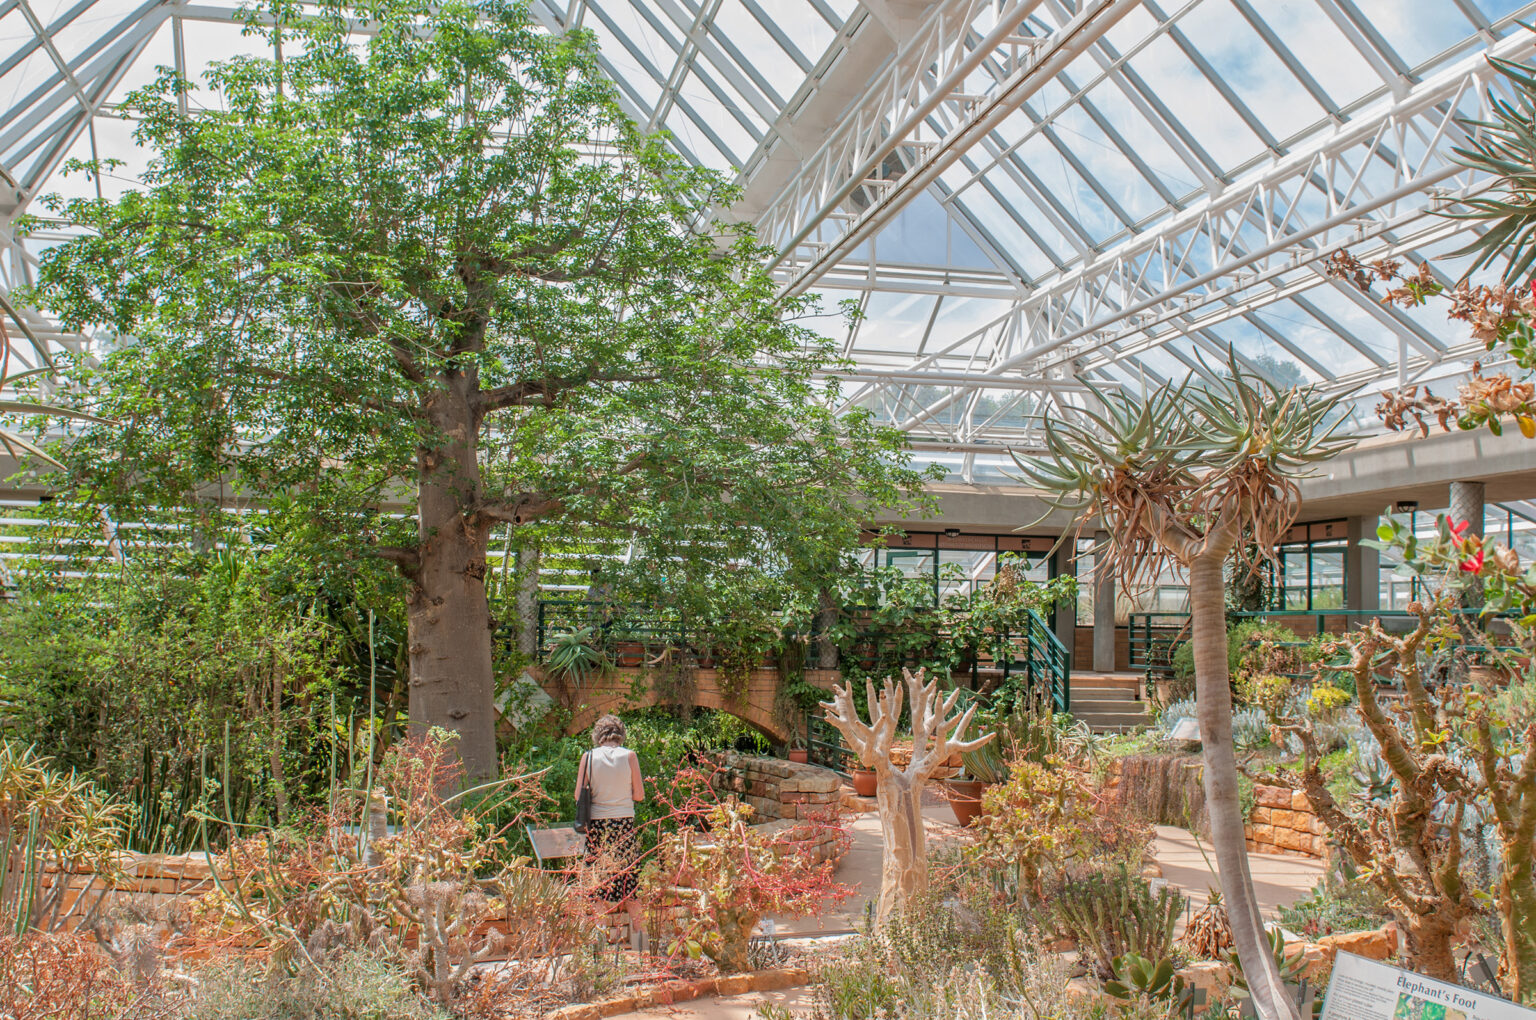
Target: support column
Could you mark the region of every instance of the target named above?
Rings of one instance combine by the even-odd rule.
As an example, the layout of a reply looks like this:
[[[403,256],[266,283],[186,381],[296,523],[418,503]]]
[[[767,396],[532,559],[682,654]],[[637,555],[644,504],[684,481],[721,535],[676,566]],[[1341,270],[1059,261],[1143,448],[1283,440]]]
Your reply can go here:
[[[1485,487],[1483,482],[1451,482],[1448,515],[1454,521],[1465,521],[1470,524],[1466,536],[1484,537],[1485,497]],[[1471,577],[1462,597],[1463,605],[1468,608],[1481,608],[1484,600],[1481,578]]]
[[[1380,575],[1378,550],[1364,545],[1363,541],[1375,539],[1378,517],[1348,517],[1346,524],[1347,546],[1344,559],[1344,584],[1345,606],[1349,610],[1372,611],[1380,609]]]
[[[1056,606],[1051,622],[1053,631],[1070,653],[1073,649],[1075,644],[1076,612],[1076,602]],[[1075,571],[1073,542],[1069,539],[1055,551],[1051,565],[1050,574],[1052,578],[1072,575]]]
[[[1096,557],[1094,581],[1093,664],[1094,671],[1104,673],[1112,672],[1116,669],[1115,654],[1115,628],[1116,588],[1113,576],[1110,572],[1097,569],[1101,566],[1100,557]],[[1100,531],[1095,533],[1095,545],[1101,546],[1107,542],[1109,537],[1107,532]]]

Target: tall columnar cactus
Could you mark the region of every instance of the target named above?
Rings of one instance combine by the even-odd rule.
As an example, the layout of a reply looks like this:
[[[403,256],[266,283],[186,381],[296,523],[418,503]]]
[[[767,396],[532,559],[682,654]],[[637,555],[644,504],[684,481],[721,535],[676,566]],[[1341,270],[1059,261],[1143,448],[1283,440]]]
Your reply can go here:
[[[1199,719],[1205,755],[1204,781],[1218,867],[1236,945],[1262,1020],[1297,1020],[1298,1013],[1285,994],[1266,939],[1248,865],[1233,738],[1224,607],[1224,564],[1235,554],[1239,569],[1258,568],[1254,558],[1272,557],[1276,543],[1294,520],[1299,504],[1297,481],[1313,464],[1342,450],[1348,443],[1332,437],[1327,421],[1334,404],[1308,388],[1281,391],[1263,379],[1244,374],[1233,358],[1226,373],[1204,388],[1168,384],[1144,393],[1095,391],[1099,407],[1078,409],[1076,420],[1047,420],[1044,455],[1014,456],[1026,479],[1041,490],[1053,508],[1069,510],[1078,520],[1077,534],[1094,522],[1109,536],[1093,550],[1097,569],[1116,575],[1128,589],[1150,581],[1169,565],[1182,566],[1188,573]]]

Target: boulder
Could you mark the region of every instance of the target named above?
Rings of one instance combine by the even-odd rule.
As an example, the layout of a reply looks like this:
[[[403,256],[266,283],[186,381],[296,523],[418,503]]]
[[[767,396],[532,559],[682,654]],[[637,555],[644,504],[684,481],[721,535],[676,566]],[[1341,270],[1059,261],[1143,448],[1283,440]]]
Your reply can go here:
[[[1374,960],[1384,961],[1391,957],[1395,948],[1395,931],[1390,931],[1385,927],[1381,929],[1325,936],[1319,939],[1318,944],[1327,952],[1330,961],[1336,951],[1343,951]]]

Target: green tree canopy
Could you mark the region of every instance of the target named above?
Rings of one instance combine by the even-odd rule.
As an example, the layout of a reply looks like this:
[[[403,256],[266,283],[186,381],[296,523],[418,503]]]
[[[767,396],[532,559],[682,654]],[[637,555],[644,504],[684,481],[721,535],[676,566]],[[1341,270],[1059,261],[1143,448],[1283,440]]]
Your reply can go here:
[[[337,552],[386,556],[409,578],[412,724],[454,727],[471,776],[494,770],[490,623],[484,583],[488,534],[501,525],[567,533],[588,526],[632,533],[642,555],[680,565],[692,584],[741,560],[772,566],[837,562],[874,506],[901,505],[919,486],[899,437],[862,412],[840,415],[816,374],[834,364],[831,346],[799,322],[809,305],[779,299],[753,235],[715,218],[734,196],[722,175],[688,165],[622,115],[589,33],[551,34],[532,24],[522,2],[325,1],[314,7],[277,0],[250,16],[249,30],[271,40],[274,57],[242,57],[212,65],[202,91],[168,71],[131,100],[150,159],[140,187],[115,200],[54,203],[83,235],[44,256],[37,299],[67,324],[116,339],[107,358],[72,370],[79,405],[118,424],[88,427],[70,452],[73,482],[84,497],[106,503],[195,503],[212,485],[253,498],[281,493],[308,506]]]

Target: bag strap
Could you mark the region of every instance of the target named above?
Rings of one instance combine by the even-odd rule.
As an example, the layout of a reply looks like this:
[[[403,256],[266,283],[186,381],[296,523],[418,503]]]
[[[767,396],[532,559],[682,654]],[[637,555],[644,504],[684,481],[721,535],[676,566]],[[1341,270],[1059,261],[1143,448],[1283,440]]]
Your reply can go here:
[[[590,792],[592,783],[592,765],[590,757],[590,752],[585,752],[582,757],[583,789]]]

